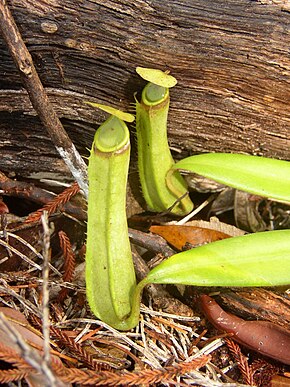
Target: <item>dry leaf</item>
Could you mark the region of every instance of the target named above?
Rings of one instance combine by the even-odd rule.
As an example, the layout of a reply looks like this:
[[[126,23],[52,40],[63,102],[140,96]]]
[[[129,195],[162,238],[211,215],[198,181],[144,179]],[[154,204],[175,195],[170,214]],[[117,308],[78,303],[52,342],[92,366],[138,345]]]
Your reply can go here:
[[[241,230],[238,228],[234,226],[220,221],[217,217],[213,216],[212,218],[211,216],[209,221],[199,220],[193,220],[185,224],[186,226],[190,226],[201,227],[211,229],[222,232],[231,236],[237,236],[244,235],[245,231]]]
[[[179,225],[165,225],[163,226],[151,226],[150,231],[161,236],[165,239],[173,246],[179,250],[182,250],[196,246],[202,245],[211,242],[231,237],[228,234],[218,231],[207,228],[193,226]]]

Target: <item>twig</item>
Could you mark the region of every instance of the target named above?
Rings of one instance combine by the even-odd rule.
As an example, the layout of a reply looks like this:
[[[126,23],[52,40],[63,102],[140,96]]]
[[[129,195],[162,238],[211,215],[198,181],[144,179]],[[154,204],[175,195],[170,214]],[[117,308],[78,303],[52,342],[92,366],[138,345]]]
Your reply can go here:
[[[47,387],[60,387],[64,385],[54,374],[46,365],[42,360],[40,356],[33,348],[29,346],[18,332],[11,325],[7,320],[4,314],[0,311],[0,327],[11,340],[19,349],[24,360],[43,376],[43,381]]]
[[[169,257],[176,253],[175,252],[167,243],[164,238],[163,238],[158,235],[157,235],[150,233],[145,233],[141,231],[130,228],[129,229],[128,231],[131,242],[141,247],[143,247],[157,254],[160,253],[165,257]]]
[[[6,282],[3,278],[0,281],[1,285],[0,286],[0,293],[6,294],[13,298],[17,299],[24,307],[26,309],[31,313],[32,313],[40,318],[41,318],[41,314],[38,308],[29,300],[23,297],[11,288]]]
[[[8,249],[12,252],[17,255],[30,265],[36,268],[36,269],[41,270],[41,266],[36,263],[29,258],[24,254],[22,253],[18,250],[12,246],[11,246],[6,242],[0,239],[0,245],[1,245],[7,249]]]
[[[4,173],[0,172],[0,191],[7,196],[12,196],[27,199],[36,203],[40,203],[42,205],[46,205],[50,202],[53,202],[58,196],[41,188],[37,187],[33,184],[21,181],[12,180],[7,177]],[[67,202],[68,203],[63,204],[63,211],[68,213],[80,220],[86,220],[86,212],[82,210],[82,208],[71,203]],[[37,221],[41,218],[39,217]]]
[[[21,243],[25,246],[36,255],[39,259],[43,260],[43,256],[29,243],[24,239],[18,235],[13,233],[9,231],[7,231],[7,235],[8,237],[16,239],[19,243]],[[20,257],[29,264],[39,270],[42,270],[41,266],[40,266],[33,261],[24,254],[20,252],[20,251],[8,244],[7,244],[0,240],[0,246],[1,244],[4,246],[9,246],[6,248],[12,251],[12,252]],[[54,266],[49,263],[49,266],[52,271],[59,276],[61,276],[61,274]],[[0,233],[0,238],[1,236],[1,231]]]
[[[42,330],[43,334],[44,342],[43,348],[44,352],[43,362],[45,363],[46,367],[51,368],[50,343],[50,332],[49,309],[49,291],[48,286],[49,272],[50,250],[50,233],[48,221],[48,215],[45,210],[41,218],[43,229],[43,265],[42,276],[43,280],[42,293]]]
[[[0,0],[0,30],[12,57],[20,73],[22,80],[27,91],[32,104],[38,114],[40,119],[47,130],[56,148],[84,193],[86,197],[88,196],[87,175],[87,168],[85,163],[79,154],[63,127],[52,106],[44,89],[36,70],[31,56],[24,43],[20,33],[12,15],[5,0]]]
[[[213,194],[199,206],[196,208],[190,213],[180,220],[181,221],[176,222],[177,225],[183,225],[186,223],[197,214],[210,203],[216,198],[216,194]]]
[[[7,235],[7,215],[9,212],[9,210],[5,203],[3,201],[1,196],[0,198],[0,228],[3,233],[3,236],[8,245],[9,243],[9,239]],[[8,256],[11,257],[12,255],[11,251],[9,250],[7,250]]]

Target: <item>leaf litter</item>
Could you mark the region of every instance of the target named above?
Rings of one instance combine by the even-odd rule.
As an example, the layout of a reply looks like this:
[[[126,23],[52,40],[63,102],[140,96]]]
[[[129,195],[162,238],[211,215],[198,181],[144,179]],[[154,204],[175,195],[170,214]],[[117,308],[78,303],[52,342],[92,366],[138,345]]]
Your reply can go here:
[[[84,282],[81,277],[73,276],[82,265],[82,248],[78,241],[84,239],[84,226],[81,221],[68,220],[63,214],[54,219],[53,212],[69,200],[78,190],[75,184],[68,192],[69,198],[65,195],[52,201],[51,219],[47,225],[51,230],[48,268],[49,266],[49,279],[43,279],[43,261],[45,253],[43,246],[43,235],[37,222],[26,224],[29,232],[20,233],[26,222],[21,218],[17,224],[8,222],[1,234],[0,243],[0,263],[8,255],[8,263],[12,254],[19,259],[1,274],[0,283],[0,356],[7,366],[0,369],[0,383],[6,383],[19,381],[20,385],[26,381],[29,385],[82,385],[195,385],[208,387],[221,386],[240,386],[253,385],[262,386],[270,372],[266,367],[262,378],[255,378],[256,369],[252,367],[247,356],[242,353],[240,347],[225,335],[221,335],[211,327],[207,326],[203,316],[194,305],[190,313],[180,314],[179,306],[163,310],[154,306],[154,300],[147,291],[146,304],[142,304],[139,326],[129,332],[120,332],[93,317],[86,303]],[[48,331],[49,335],[50,359],[45,361],[43,356],[44,338]],[[283,366],[273,364],[271,369],[272,375],[286,371]],[[49,326],[43,327],[43,315],[49,313]],[[49,295],[49,304],[44,307],[42,300]],[[37,212],[37,218],[29,217],[34,221],[42,215],[42,210]],[[16,247],[11,246],[12,239],[19,241]],[[228,231],[216,230],[218,237]],[[70,231],[72,223],[77,230],[75,234]],[[31,339],[32,335],[37,337],[37,346]],[[206,225],[207,236],[212,234]],[[70,229],[69,236],[62,229]],[[46,286],[48,294],[42,294]],[[57,233],[62,240],[59,244]],[[48,205],[43,210],[50,210]],[[38,232],[38,239],[33,237]]]

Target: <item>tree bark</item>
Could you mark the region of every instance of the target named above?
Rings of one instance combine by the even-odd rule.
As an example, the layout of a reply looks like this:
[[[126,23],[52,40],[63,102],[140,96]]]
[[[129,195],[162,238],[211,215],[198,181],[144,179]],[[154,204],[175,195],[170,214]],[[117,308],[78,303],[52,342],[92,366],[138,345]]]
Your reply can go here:
[[[130,103],[134,102],[133,93],[141,91],[144,83],[135,72],[135,66],[141,66],[169,70],[178,80],[178,85],[171,90],[171,107],[169,121],[169,141],[176,158],[203,152],[234,152],[254,154],[290,160],[290,115],[289,108],[290,92],[289,88],[290,62],[289,52],[290,34],[289,29],[290,7],[287,1],[274,1],[220,0],[215,2],[198,0],[191,1],[181,0],[162,1],[136,0],[103,1],[99,0],[10,0],[9,5],[52,103],[74,143],[84,157],[88,154],[97,125],[106,115],[84,104],[88,100],[111,105],[124,110],[130,110]],[[70,173],[58,154],[34,111],[4,42],[0,39],[0,144],[1,170],[25,177],[52,176],[56,179],[71,178]]]

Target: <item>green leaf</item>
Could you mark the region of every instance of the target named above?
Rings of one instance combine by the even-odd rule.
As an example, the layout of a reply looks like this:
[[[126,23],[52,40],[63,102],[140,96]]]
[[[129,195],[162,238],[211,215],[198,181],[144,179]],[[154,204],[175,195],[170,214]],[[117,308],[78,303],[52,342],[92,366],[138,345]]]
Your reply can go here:
[[[188,157],[178,162],[172,166],[173,170],[177,169],[181,171],[193,172],[234,188],[282,202],[290,202],[290,162],[262,157],[239,154],[213,153],[211,154],[204,154]]]
[[[246,235],[218,241],[174,255],[150,271],[148,275],[140,284],[140,287],[150,283],[171,284],[179,284],[199,286],[217,286],[234,287],[275,286],[286,285],[290,284],[290,273],[289,269],[290,261],[290,230],[277,230]]]
[[[146,68],[140,67],[136,67],[136,71],[143,79],[147,81],[163,87],[168,88],[174,87],[177,83],[177,79],[167,73],[157,69]]]
[[[92,102],[86,101],[85,102],[85,103],[94,107],[96,107],[118,118],[123,121],[128,122],[130,123],[134,121],[135,119],[134,115],[122,111],[118,109],[116,109],[110,106]]]

